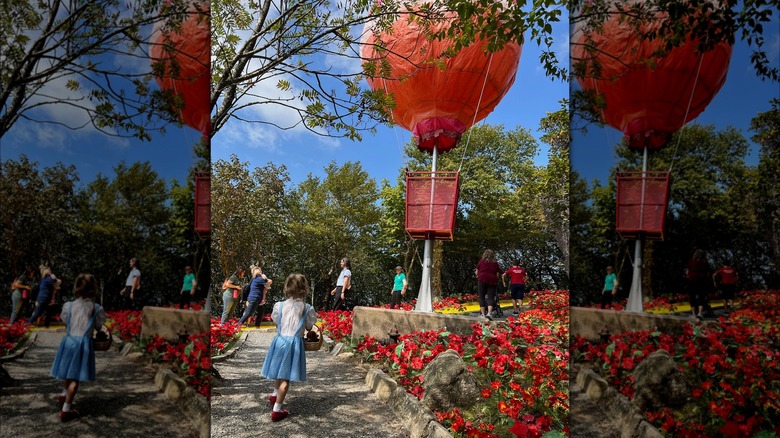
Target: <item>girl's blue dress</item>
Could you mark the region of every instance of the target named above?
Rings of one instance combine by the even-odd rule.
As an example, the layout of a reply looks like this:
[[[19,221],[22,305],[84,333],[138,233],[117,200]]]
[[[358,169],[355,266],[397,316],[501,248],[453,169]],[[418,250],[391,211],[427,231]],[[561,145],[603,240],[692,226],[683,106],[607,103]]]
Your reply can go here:
[[[51,368],[51,375],[58,379],[63,379],[81,381],[96,381],[95,358],[92,334],[95,321],[95,316],[100,308],[96,303],[87,330],[83,336],[72,336],[70,333],[70,321],[67,326],[67,334],[62,340],[60,344]],[[68,320],[71,321],[72,301],[68,309],[69,316]]]
[[[306,380],[306,362],[304,340],[301,336],[281,336],[280,323],[277,327],[277,334],[272,341],[267,354],[261,371],[261,375],[269,379],[275,380],[277,379],[302,382]],[[304,311],[304,315],[301,319],[296,332],[299,333],[306,319],[310,306],[307,304]],[[279,320],[281,322],[284,308],[283,303],[280,306],[280,313]]]

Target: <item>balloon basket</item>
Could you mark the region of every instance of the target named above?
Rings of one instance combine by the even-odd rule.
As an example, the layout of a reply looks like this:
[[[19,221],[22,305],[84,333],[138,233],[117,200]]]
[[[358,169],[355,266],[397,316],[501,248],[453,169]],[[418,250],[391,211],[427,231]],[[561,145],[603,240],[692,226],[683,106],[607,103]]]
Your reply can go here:
[[[618,172],[617,179],[616,232],[625,240],[635,240],[641,237],[651,240],[663,240],[666,215],[670,184],[670,176],[668,171],[653,171],[645,172],[637,171],[635,172]]]
[[[407,191],[405,227],[407,232],[413,239],[430,240],[443,240],[452,241],[453,237],[458,200],[459,184],[459,172],[448,171],[424,172],[406,172],[406,187]]]
[[[210,235],[210,226],[211,222],[210,205],[211,194],[210,189],[210,172],[195,172],[195,198],[194,221],[194,230],[199,237],[207,239]]]

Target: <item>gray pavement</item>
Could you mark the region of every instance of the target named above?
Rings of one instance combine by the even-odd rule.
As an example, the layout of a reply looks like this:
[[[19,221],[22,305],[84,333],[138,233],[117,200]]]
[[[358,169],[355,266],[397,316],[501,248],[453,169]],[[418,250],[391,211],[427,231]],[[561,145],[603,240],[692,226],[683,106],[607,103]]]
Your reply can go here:
[[[67,423],[60,423],[57,397],[61,391],[61,383],[48,374],[59,343],[65,333],[65,328],[46,330],[39,330],[37,339],[23,357],[4,364],[4,368],[17,381],[18,385],[0,389],[0,436],[7,437],[198,437],[193,424],[183,418],[181,411],[160,392],[154,384],[155,369],[150,365],[131,361],[114,351],[96,352],[97,382],[81,382],[74,404],[82,416]]]
[[[403,438],[410,435],[401,422],[397,419],[387,405],[377,399],[365,384],[366,371],[339,356],[332,356],[323,349],[316,352],[307,352],[307,382],[293,382],[284,404],[291,416],[273,424],[270,419],[271,408],[267,400],[273,388],[272,382],[260,377],[259,372],[268,347],[275,333],[263,331],[251,331],[246,341],[237,353],[227,360],[212,364],[223,379],[221,385],[212,387],[211,414],[211,438],[234,437],[276,437],[295,438],[360,437]]]

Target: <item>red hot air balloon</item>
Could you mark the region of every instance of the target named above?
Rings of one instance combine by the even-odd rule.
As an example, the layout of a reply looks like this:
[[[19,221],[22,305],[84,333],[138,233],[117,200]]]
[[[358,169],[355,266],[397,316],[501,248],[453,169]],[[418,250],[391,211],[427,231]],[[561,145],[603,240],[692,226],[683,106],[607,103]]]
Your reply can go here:
[[[157,20],[152,33],[152,41],[150,53],[153,63],[160,63],[163,68],[156,80],[161,89],[171,91],[181,96],[184,104],[180,116],[183,123],[201,132],[206,137],[210,132],[210,47],[209,14],[210,7],[208,2],[191,1],[189,7],[187,18],[175,29],[165,27],[165,20]]]
[[[364,61],[386,59],[391,68],[387,78],[376,77],[368,78],[369,85],[376,90],[383,90],[394,96],[396,106],[392,113],[394,122],[413,133],[420,149],[431,152],[435,145],[441,153],[455,147],[463,132],[475,123],[485,118],[495,108],[514,82],[522,48],[514,43],[507,44],[503,49],[491,55],[486,53],[487,41],[479,40],[450,58],[443,54],[454,45],[453,40],[430,41],[417,22],[410,22],[402,14],[392,26],[392,32],[376,35],[371,31],[373,23],[366,24],[362,41],[361,56]],[[433,32],[440,30],[448,25],[448,20],[431,27]],[[377,36],[388,51],[377,51]]]
[[[697,117],[711,101],[725,82],[732,51],[732,46],[724,42],[715,45],[713,49],[703,54],[697,53],[698,39],[689,39],[660,59],[652,55],[666,44],[662,39],[650,40],[641,40],[638,32],[632,30],[629,23],[618,21],[617,14],[613,14],[598,32],[591,33],[592,41],[588,42],[583,22],[576,23],[572,36],[571,57],[578,60],[595,58],[602,68],[598,78],[577,79],[582,89],[593,91],[605,97],[606,105],[602,113],[605,123],[623,132],[629,142],[629,146],[636,149],[660,149],[666,145],[671,135],[689,121]],[[657,28],[662,24],[659,20],[643,25],[643,33]],[[598,50],[592,53],[586,50],[584,44],[590,44]],[[626,9],[633,2],[626,2]]]

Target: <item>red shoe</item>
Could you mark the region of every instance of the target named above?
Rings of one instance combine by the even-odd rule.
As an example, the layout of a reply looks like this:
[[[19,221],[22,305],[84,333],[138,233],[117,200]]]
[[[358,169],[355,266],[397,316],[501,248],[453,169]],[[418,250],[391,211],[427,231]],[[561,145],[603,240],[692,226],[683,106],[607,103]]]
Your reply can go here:
[[[270,396],[269,397],[269,403],[272,405],[276,403],[277,397],[278,396],[272,395]]]
[[[271,420],[272,422],[276,422],[285,419],[289,414],[288,410],[284,410],[280,412],[272,411],[271,416]]]
[[[67,397],[63,395],[59,395],[58,398],[58,403],[61,405],[65,403],[66,398]]]
[[[72,411],[62,411],[60,412],[60,416],[61,422],[67,422],[76,418],[80,416],[79,412],[74,409],[70,410]]]

